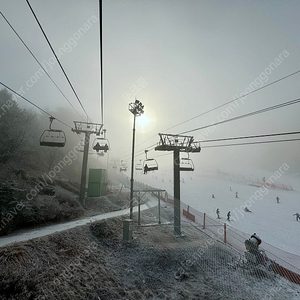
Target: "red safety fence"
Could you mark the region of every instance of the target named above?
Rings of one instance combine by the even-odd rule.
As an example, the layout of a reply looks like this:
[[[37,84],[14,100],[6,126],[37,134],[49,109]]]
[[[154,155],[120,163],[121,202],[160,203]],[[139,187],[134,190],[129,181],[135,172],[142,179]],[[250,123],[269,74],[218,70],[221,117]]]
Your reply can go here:
[[[249,233],[242,232],[231,225],[227,223],[224,223],[217,219],[211,217],[205,213],[200,212],[193,208],[181,201],[181,207],[184,217],[198,225],[208,234],[214,238],[231,246],[242,254],[246,251],[244,241],[249,238]],[[268,258],[273,262],[274,270],[273,271],[295,283],[300,284],[300,256],[287,252],[272,245],[264,241],[263,244],[260,248],[265,251]],[[168,203],[174,205],[173,197],[166,192],[160,199]]]

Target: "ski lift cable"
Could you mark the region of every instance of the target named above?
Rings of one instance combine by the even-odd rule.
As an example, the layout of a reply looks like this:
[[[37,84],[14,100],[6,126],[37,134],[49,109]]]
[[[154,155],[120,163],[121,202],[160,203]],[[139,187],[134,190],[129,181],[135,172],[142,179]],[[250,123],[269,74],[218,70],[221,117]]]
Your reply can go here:
[[[285,135],[289,135],[300,134],[300,131],[296,131],[294,132],[290,132],[276,133],[268,134],[258,135],[242,136],[238,137],[222,138],[218,139],[208,140],[198,141],[202,143],[211,142],[215,142],[231,140],[244,139],[260,138],[265,137],[280,136]]]
[[[186,123],[192,120],[211,112],[227,105],[235,101],[243,98],[251,94],[253,94],[261,90],[277,83],[295,75],[299,73],[300,73],[300,70],[299,70],[297,71],[296,71],[287,75],[276,80],[257,89],[236,98],[227,102],[217,106],[204,112],[189,119],[180,123],[169,128],[164,130],[165,131],[169,130]]]
[[[285,142],[300,141],[300,138],[297,138],[293,139],[286,139],[278,140],[260,141],[251,142],[243,143],[227,144],[213,145],[200,147],[203,148],[215,148],[220,147],[237,146],[247,145],[262,144],[274,143],[281,142]]]
[[[300,134],[300,131],[296,131],[292,132],[289,132],[275,133],[259,135],[242,136],[238,137],[223,138],[219,139],[209,140],[199,141],[200,143],[211,142],[215,142],[231,140],[245,139],[260,138],[270,137],[275,136],[292,135],[296,134]],[[142,153],[138,153],[134,156],[137,157],[138,157],[144,154],[144,151],[138,151]],[[160,157],[165,155],[172,154],[172,152],[169,153],[160,155],[154,157]],[[203,146],[200,148],[209,148],[214,146]],[[151,147],[153,148],[148,148],[148,151],[154,150],[155,147]],[[281,141],[289,141],[287,140],[278,140]],[[255,144],[260,142],[253,142]],[[273,141],[275,142],[279,141],[277,140]],[[298,140],[296,139],[291,139],[294,140]],[[267,141],[263,142],[266,143],[266,142]],[[238,145],[240,144],[235,144]]]
[[[56,54],[48,38],[35,13],[29,2],[29,0],[26,0],[27,3],[30,9],[44,36],[50,48],[58,63],[63,73],[71,88],[80,105],[85,113],[88,119],[89,121],[90,119],[85,109],[76,92],[72,84],[65,71]]]
[[[300,73],[300,70],[294,72],[280,78],[263,86],[244,95],[236,98],[220,105],[206,111],[200,114],[186,120],[173,126],[161,131],[162,132],[168,131],[169,130],[186,123],[201,116],[205,115],[211,112],[229,104],[232,102],[233,102],[254,93],[259,91],[263,89],[273,85],[288,78]],[[158,136],[157,135],[153,135],[153,136],[146,140],[138,144],[136,147],[138,147],[141,145],[154,138]]]
[[[135,157],[139,156],[144,154],[146,152],[144,152],[145,150],[144,149],[142,150],[137,151],[137,153],[135,153]],[[147,146],[147,150],[151,151],[152,150],[154,149],[157,144],[153,144],[151,145],[148,147]],[[125,158],[129,157],[127,158],[131,157],[131,154],[126,155],[119,157],[121,158]],[[150,147],[152,148],[149,149],[149,147]]]
[[[189,130],[179,133],[180,134],[184,134],[196,131],[210,127],[226,123],[233,121],[251,116],[262,113],[277,109],[291,105],[296,104],[297,104],[300,102],[300,98],[292,100],[283,103],[272,106],[255,111],[248,113],[235,117],[225,120],[215,123],[204,126]]]
[[[295,104],[297,104],[300,102],[300,98],[292,100],[283,103],[272,106],[262,109],[255,111],[229,119],[222,121],[221,121],[217,123],[211,124],[204,126],[191,130],[186,131],[179,134],[185,134],[190,132],[199,130],[207,128],[213,126],[221,124],[240,119],[258,114],[266,112],[284,107]],[[284,133],[278,133],[276,134],[272,134],[275,135],[284,135]],[[151,148],[148,150],[153,150],[155,147]],[[149,146],[151,147],[155,145],[157,145],[156,144]],[[239,139],[237,138],[231,138],[234,139]],[[252,138],[250,137],[252,136],[248,137],[246,138]],[[254,135],[253,139],[255,137]],[[293,133],[288,133],[291,134]],[[202,142],[204,141],[199,141]]]
[[[0,80],[0,84],[4,86],[6,88],[20,97],[32,105],[40,110],[44,113],[51,117],[56,119],[57,121],[70,128],[71,130],[72,128],[72,127],[60,120],[52,116],[52,115],[29,100],[12,89],[2,82]]]
[[[99,31],[100,35],[99,42],[99,62],[100,84],[100,107],[101,123],[104,124],[104,100],[103,95],[104,97],[103,90],[103,50],[102,46],[103,42],[102,33],[102,0],[99,0]]]
[[[24,41],[11,24],[3,14],[1,11],[0,13],[4,19],[23,44],[29,52],[31,55],[39,65],[48,77],[56,87],[62,95],[67,101],[78,115],[79,115],[82,120],[83,118],[75,108],[69,100],[56,83],[52,78],[47,71],[39,61],[37,58]]]

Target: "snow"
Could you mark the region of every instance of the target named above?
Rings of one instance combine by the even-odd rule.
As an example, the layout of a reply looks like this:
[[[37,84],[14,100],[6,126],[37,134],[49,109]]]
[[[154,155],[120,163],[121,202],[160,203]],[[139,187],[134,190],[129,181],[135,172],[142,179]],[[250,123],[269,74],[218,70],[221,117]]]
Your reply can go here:
[[[219,208],[222,221],[226,221],[227,212],[231,211],[232,221],[230,225],[250,235],[255,232],[266,242],[282,250],[293,254],[300,255],[300,241],[299,237],[300,227],[300,222],[295,220],[295,216],[293,216],[296,212],[300,213],[300,192],[296,190],[290,191],[281,189],[265,188],[260,188],[246,185],[244,181],[232,176],[221,177],[217,172],[197,174],[194,172],[182,172],[181,175],[181,192],[181,200],[195,209],[201,212],[205,212],[212,217],[216,217],[216,209]],[[143,182],[153,187],[164,189],[170,194],[173,195],[172,173],[155,172],[144,175],[139,172],[135,172],[135,180]],[[244,210],[245,204],[252,211],[245,214]],[[277,195],[280,199],[278,204],[276,200]],[[235,192],[238,192],[238,198],[235,198]],[[216,198],[211,198],[213,193]],[[289,184],[286,180],[284,183]],[[252,202],[248,199],[252,198]]]

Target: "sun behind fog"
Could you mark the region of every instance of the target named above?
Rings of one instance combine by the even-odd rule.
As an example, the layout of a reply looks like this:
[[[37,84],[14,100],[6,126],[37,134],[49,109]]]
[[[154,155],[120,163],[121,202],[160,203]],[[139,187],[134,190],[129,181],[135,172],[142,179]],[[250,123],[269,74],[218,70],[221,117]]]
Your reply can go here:
[[[157,119],[156,118],[155,112],[151,108],[147,107],[149,108],[146,108],[144,114],[143,114],[136,119],[136,126],[137,132],[142,133],[146,133],[151,131],[155,127]]]

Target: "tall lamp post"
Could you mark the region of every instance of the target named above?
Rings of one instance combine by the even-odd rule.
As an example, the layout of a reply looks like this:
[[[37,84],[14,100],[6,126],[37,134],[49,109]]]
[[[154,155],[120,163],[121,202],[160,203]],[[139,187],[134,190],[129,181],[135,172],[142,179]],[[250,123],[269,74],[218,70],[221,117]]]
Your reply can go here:
[[[133,130],[132,150],[131,169],[130,189],[130,219],[134,218],[133,217],[133,186],[134,178],[133,180],[134,164],[134,157],[135,137],[135,128],[136,116],[139,116],[143,114],[144,112],[144,106],[140,101],[136,99],[134,103],[130,103],[128,108],[130,112],[134,115]]]

